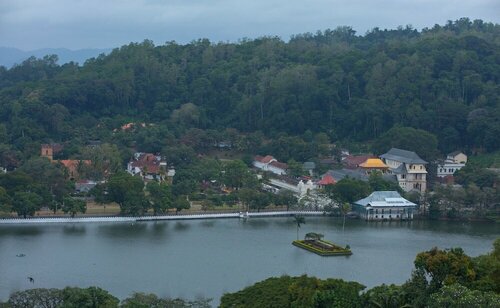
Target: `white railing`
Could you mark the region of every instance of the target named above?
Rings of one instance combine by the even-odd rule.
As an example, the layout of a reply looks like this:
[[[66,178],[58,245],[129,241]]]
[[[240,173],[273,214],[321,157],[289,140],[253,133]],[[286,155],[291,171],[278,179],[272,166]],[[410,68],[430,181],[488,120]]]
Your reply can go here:
[[[77,217],[73,218],[69,217],[53,217],[37,218],[10,218],[0,219],[0,224],[28,224],[51,223],[73,223],[104,222],[124,222],[147,221],[172,220],[185,220],[206,219],[229,218],[240,218],[240,212],[235,212],[233,213],[215,213],[193,214],[172,215],[154,216],[121,217],[119,216],[95,217]],[[326,214],[322,211],[276,211],[272,212],[248,212],[248,218],[257,217],[281,217],[298,215],[309,216],[321,216]]]

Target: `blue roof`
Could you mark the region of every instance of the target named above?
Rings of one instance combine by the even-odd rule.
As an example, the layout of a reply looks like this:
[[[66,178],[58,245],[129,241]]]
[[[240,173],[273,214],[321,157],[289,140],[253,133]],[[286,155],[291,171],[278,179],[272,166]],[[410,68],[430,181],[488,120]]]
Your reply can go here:
[[[415,204],[405,199],[396,191],[375,191],[367,197],[354,202],[355,205],[359,205],[364,207],[371,206],[415,206]]]

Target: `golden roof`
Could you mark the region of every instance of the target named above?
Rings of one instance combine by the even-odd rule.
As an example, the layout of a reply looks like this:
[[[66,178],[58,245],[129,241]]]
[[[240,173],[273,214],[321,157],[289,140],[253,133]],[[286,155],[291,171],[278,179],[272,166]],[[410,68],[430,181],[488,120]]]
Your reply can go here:
[[[381,159],[377,158],[370,158],[366,160],[366,161],[359,165],[360,167],[367,168],[389,168]]]

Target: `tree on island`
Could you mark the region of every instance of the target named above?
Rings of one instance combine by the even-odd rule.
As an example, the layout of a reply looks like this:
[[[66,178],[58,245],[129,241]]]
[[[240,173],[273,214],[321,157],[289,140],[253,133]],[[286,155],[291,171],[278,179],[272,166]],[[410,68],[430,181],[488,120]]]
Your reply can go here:
[[[301,224],[305,224],[305,218],[303,216],[299,215],[295,215],[294,218],[295,224],[296,222],[297,230],[297,240],[299,240],[299,229],[301,226]]]

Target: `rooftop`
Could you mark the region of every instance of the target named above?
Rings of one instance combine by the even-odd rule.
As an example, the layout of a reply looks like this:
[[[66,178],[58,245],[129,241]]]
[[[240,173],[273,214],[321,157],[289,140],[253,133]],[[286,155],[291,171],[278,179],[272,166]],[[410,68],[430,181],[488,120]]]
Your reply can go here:
[[[370,158],[366,160],[366,161],[359,165],[360,167],[365,168],[389,168],[381,159],[377,158]]]
[[[380,156],[382,158],[410,164],[427,164],[427,162],[422,159],[414,152],[395,148],[391,148],[388,152]]]
[[[354,202],[354,204],[363,206],[365,207],[370,206],[374,207],[381,206],[385,207],[398,206],[415,206],[417,205],[403,198],[398,192],[394,191],[375,191],[367,197]]]
[[[263,157],[259,155],[256,156],[255,157],[255,161],[258,161],[262,163],[267,164],[276,159],[273,156],[269,155],[268,155],[264,157]]]
[[[322,178],[317,184],[320,185],[324,186],[329,185],[335,184],[336,182],[332,175],[327,173]]]

